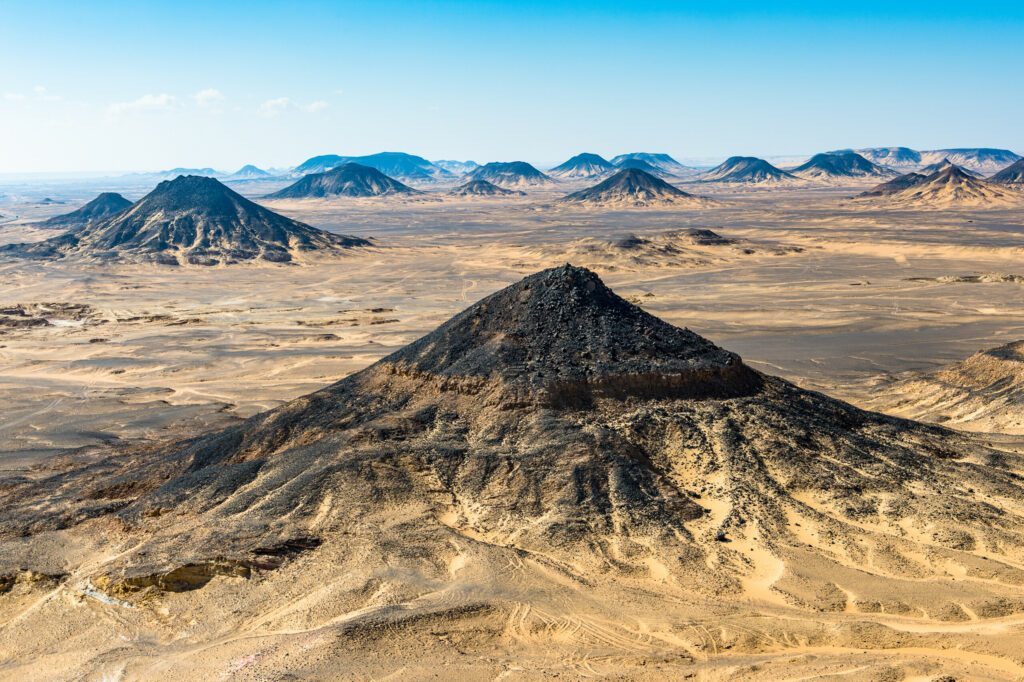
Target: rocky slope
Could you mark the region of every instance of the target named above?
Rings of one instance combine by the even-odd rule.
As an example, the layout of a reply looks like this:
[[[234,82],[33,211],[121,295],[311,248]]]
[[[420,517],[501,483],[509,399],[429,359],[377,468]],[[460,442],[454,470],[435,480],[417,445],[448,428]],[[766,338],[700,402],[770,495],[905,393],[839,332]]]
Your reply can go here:
[[[989,182],[1008,185],[1024,185],[1024,159],[1020,159],[1009,166],[1001,170],[988,178]]]
[[[293,174],[297,177],[311,174],[328,172],[346,163],[354,163],[377,170],[383,174],[407,183],[431,183],[455,178],[455,174],[434,164],[422,157],[401,152],[383,152],[369,155],[357,156],[322,155],[308,159],[294,169]]]
[[[367,240],[323,231],[278,214],[244,198],[215,179],[197,176],[181,176],[174,180],[161,182],[154,190],[128,209],[108,219],[42,242],[0,247],[0,254],[33,258],[59,258],[70,257],[106,260],[150,261],[168,265],[189,264],[212,265],[257,259],[286,263],[302,253],[314,251],[335,251],[370,244]]]
[[[39,470],[0,478],[0,654],[75,679],[122,669],[128,677],[205,678],[243,669],[254,677],[350,678],[402,664],[413,679],[441,668],[488,679],[512,665],[540,679],[556,671],[575,678],[613,658],[618,677],[687,677],[700,665],[754,665],[769,679],[780,677],[768,654],[811,646],[818,655],[874,649],[914,656],[951,642],[911,626],[971,627],[980,618],[1005,619],[1024,612],[1023,458],[956,432],[863,411],[759,372],[694,332],[668,324],[618,297],[591,271],[565,266],[534,274],[469,307],[421,339],[333,385],[218,432],[171,444],[114,447],[72,454]],[[998,635],[958,640],[964,660],[941,672],[1001,662]],[[12,663],[12,677],[28,671]]]

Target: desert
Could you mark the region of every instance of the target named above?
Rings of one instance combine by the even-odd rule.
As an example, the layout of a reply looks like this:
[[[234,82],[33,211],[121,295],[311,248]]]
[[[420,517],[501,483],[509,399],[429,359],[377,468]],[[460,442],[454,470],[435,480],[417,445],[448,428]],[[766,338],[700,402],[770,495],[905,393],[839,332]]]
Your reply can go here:
[[[7,1],[0,11],[0,216],[0,682],[548,681],[950,682],[1024,680],[1024,147],[1018,49],[1024,10],[1012,4],[465,2],[53,2]]]

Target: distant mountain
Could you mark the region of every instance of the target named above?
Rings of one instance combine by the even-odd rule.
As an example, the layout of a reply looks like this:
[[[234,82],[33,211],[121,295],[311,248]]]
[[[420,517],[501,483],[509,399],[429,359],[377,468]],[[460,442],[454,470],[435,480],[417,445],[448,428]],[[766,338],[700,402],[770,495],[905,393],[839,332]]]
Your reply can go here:
[[[692,169],[678,162],[668,154],[662,153],[633,152],[619,155],[614,157],[610,162],[614,165],[621,168],[626,168],[630,166],[623,166],[623,162],[630,159],[640,160],[645,162],[664,173],[670,175],[681,175],[692,173]]]
[[[355,163],[375,169],[388,176],[406,182],[416,182],[427,183],[455,178],[454,174],[433,164],[425,158],[400,152],[383,152],[375,154],[362,156],[347,156],[327,155],[314,157],[304,162],[294,169],[293,174],[298,176],[329,171],[346,163]]]
[[[302,198],[320,198],[333,196],[364,197],[419,194],[418,190],[409,187],[376,169],[352,162],[351,161],[329,171],[305,176],[293,184],[277,192],[267,195],[267,199]]]
[[[661,169],[642,159],[636,158],[629,158],[621,160],[615,167],[620,170],[639,170],[659,178],[664,179],[674,177],[672,174]]]
[[[947,159],[952,163],[965,169],[986,174],[993,173],[1021,158],[1018,154],[1004,149],[982,148],[959,148],[919,151],[903,147],[889,147],[887,148],[869,148],[853,150],[859,153],[873,163],[897,169],[917,170],[922,167],[940,163]]]
[[[345,163],[347,157],[331,154],[312,157],[295,167],[291,174],[296,177],[318,173],[323,173],[331,170]]]
[[[873,163],[859,154],[852,152],[818,153],[805,163],[789,170],[793,174],[807,179],[823,181],[841,181],[854,179],[875,178],[890,176],[896,174],[891,169],[887,169]]]
[[[987,179],[991,182],[999,184],[1009,184],[1013,185],[1024,184],[1024,159],[1020,159]]]
[[[920,152],[904,147],[884,147],[880,148],[868,148],[853,150],[841,150],[832,153],[841,153],[854,151],[875,164],[896,169],[907,168],[915,168],[922,165]]]
[[[39,224],[41,227],[71,230],[78,230],[107,219],[122,212],[133,204],[118,193],[106,192],[101,194],[80,208],[70,213],[55,216]]]
[[[468,181],[484,180],[505,188],[541,186],[553,183],[549,177],[528,163],[520,161],[512,162],[494,162],[488,163],[474,170],[465,176]]]
[[[432,163],[438,167],[458,176],[463,175],[479,167],[479,164],[471,160],[464,161],[450,160],[437,160]]]
[[[637,169],[626,169],[589,188],[568,195],[559,201],[564,203],[600,207],[620,207],[624,208],[665,206],[685,204],[695,206],[712,204],[710,200],[687,193],[653,175]]]
[[[921,152],[922,164],[930,164],[939,163],[946,160],[965,169],[978,172],[982,174],[992,174],[1023,157],[1009,150],[988,148],[954,148]]]
[[[183,260],[187,263],[205,265],[225,264],[260,258],[274,262],[288,262],[299,253],[320,250],[334,250],[371,245],[366,239],[329,233],[280,215],[246,199],[215,179],[198,176],[182,176],[170,181],[165,181],[129,209],[105,221],[41,242],[1,247],[0,253],[24,257],[51,258],[75,257],[149,261],[177,265]]]
[[[980,178],[984,177],[981,173],[965,168],[951,162],[947,157],[940,161],[920,168],[916,172],[923,175],[928,176],[946,169],[951,166],[955,166],[961,171],[970,176],[976,178]]]
[[[548,174],[554,177],[567,179],[576,178],[590,178],[605,175],[615,170],[615,166],[601,156],[591,153],[582,153],[549,170]]]
[[[161,171],[151,174],[158,177],[170,180],[182,176],[186,176],[217,177],[225,174],[212,168],[207,167],[203,168],[190,168],[179,167]]]
[[[468,197],[516,196],[525,196],[525,192],[514,190],[505,189],[485,180],[474,180],[455,188],[448,192],[449,196]]]
[[[793,182],[800,182],[800,178],[776,167],[764,160],[754,157],[745,157],[735,156],[728,159],[723,163],[702,175],[701,180],[708,182],[743,183],[750,184],[783,184]]]
[[[253,165],[249,164],[244,166],[237,171],[226,178],[228,180],[248,180],[261,179],[271,177],[271,174]]]
[[[885,195],[869,195],[873,196],[884,196],[893,207],[938,208],[960,206],[1016,205],[1024,202],[1024,197],[1002,186],[972,177],[961,168],[953,164],[949,164],[943,169],[915,182],[903,190]]]

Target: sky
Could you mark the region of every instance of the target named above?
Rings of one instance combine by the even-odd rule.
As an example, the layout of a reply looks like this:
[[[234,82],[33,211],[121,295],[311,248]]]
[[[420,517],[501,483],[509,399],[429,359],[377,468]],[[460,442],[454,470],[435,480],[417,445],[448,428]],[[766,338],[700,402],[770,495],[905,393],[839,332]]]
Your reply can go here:
[[[124,171],[207,166],[230,171],[250,162],[265,168],[293,166],[313,155],[405,151],[432,159],[525,160],[546,166],[585,150],[609,156],[628,151],[667,152],[680,159],[715,159],[737,154],[763,156],[803,155],[837,148],[898,145],[921,149],[990,145],[1024,153],[1023,2],[873,2],[645,2],[489,1],[262,2],[1,0],[0,5],[0,173]]]

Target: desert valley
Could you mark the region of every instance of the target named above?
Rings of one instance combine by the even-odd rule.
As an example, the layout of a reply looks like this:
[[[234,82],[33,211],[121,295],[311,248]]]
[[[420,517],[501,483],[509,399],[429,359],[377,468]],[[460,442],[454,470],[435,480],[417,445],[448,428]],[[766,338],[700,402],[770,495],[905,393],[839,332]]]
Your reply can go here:
[[[663,153],[581,154],[548,169],[523,162],[433,162],[407,153],[316,157],[288,169],[179,169],[149,174],[0,184],[0,568],[0,679],[696,679],[991,680],[1024,678],[1024,297],[1024,159],[1005,149],[876,149],[826,151],[791,164],[737,155],[714,167],[690,167]]]

